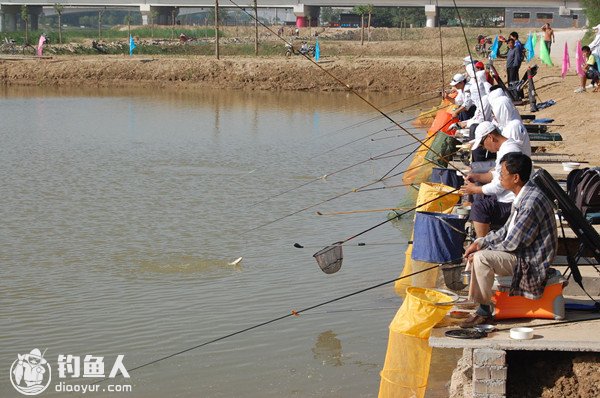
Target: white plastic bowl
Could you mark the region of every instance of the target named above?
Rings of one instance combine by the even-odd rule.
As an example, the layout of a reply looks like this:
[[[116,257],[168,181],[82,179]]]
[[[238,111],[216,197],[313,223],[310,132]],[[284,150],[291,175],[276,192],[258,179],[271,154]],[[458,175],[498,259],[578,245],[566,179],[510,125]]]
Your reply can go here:
[[[533,330],[532,328],[524,327],[518,327],[516,328],[511,328],[510,331],[510,336],[512,339],[523,340],[528,340],[533,338]]]
[[[580,167],[580,163],[576,162],[563,162],[562,165],[564,171],[568,171],[569,172],[573,170],[577,169]]]

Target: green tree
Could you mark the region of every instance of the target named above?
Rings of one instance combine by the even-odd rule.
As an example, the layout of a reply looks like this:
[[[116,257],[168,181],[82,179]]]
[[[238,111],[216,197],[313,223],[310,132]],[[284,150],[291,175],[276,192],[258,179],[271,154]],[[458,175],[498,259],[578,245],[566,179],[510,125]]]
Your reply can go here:
[[[62,4],[56,3],[53,6],[55,12],[56,12],[58,20],[58,29],[59,43],[62,44],[62,23],[61,18],[64,7]]]
[[[371,4],[367,4],[369,5],[366,5],[366,10],[368,14],[368,23],[367,27],[368,31],[368,41],[372,40],[371,39],[371,20],[374,8],[375,7]]]
[[[331,7],[322,7],[320,13],[320,15],[322,22],[327,23],[338,23],[339,21],[340,16],[341,12],[339,9],[335,9],[335,10]]]
[[[588,20],[588,26],[595,26],[600,23],[600,0],[581,0],[586,15]]]
[[[364,20],[365,14],[369,13],[368,12],[368,6],[366,5],[358,5],[353,7],[353,12],[361,17],[361,45],[364,45]]]
[[[25,44],[29,44],[28,36],[29,20],[29,15],[28,8],[26,5],[22,5],[20,15],[25,24]]]

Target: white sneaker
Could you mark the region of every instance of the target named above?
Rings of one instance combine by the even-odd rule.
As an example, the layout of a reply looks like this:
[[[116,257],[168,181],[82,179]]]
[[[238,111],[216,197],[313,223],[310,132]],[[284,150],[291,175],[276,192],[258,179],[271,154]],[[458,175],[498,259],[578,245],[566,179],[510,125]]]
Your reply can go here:
[[[588,85],[587,84],[586,89],[590,89],[594,88],[594,84],[592,83]]]
[[[581,93],[586,92],[586,89],[582,87],[577,88],[575,91],[574,89],[574,93]]]

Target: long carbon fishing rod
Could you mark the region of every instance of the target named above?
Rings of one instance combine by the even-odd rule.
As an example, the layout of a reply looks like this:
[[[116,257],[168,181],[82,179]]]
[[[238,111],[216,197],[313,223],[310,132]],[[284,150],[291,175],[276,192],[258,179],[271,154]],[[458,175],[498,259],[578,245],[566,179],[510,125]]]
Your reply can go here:
[[[342,245],[347,242],[355,238],[373,230],[385,224],[401,217],[402,216],[407,214],[419,208],[434,202],[446,196],[458,191],[460,188],[456,188],[426,202],[420,204],[414,207],[404,211],[400,213],[396,211],[396,215],[360,232],[349,237],[341,241],[336,242],[335,244]]]
[[[348,84],[332,73],[317,62],[312,59],[308,54],[303,54],[301,55],[324,73],[344,87],[349,91],[382,116],[393,124],[397,126],[409,136],[431,151],[434,154],[440,158],[444,158],[439,153],[400,124],[362,95],[355,90]],[[278,35],[269,27],[239,5],[234,0],[229,0],[232,4],[266,29],[278,37],[287,44],[292,45],[284,38]],[[452,164],[448,164],[453,168],[462,173],[460,169]]]
[[[441,20],[439,10],[438,0],[436,0],[436,9],[438,10],[437,15],[437,19],[439,30],[440,51],[441,65],[441,91],[443,94],[446,81],[445,83],[444,64],[443,44],[442,33]]]
[[[330,134],[338,133],[346,130],[351,129],[362,126],[369,123],[376,121],[382,118],[382,116],[376,116],[370,118],[339,129],[334,131]],[[388,114],[394,114],[399,112],[402,113],[406,110],[416,106],[428,102],[440,97],[436,95],[409,105],[402,108],[397,109],[389,111]],[[403,101],[399,100],[383,106],[384,107]],[[413,120],[409,119],[407,120]]]
[[[408,168],[402,171],[384,178],[376,180],[357,188],[342,193],[314,204],[308,206],[273,220],[267,222],[242,232],[240,233],[243,235],[253,231],[259,229],[277,222],[310,209],[337,199],[352,193],[357,192],[372,185],[382,182],[386,180],[403,174],[409,171],[413,170],[418,169],[433,162],[425,158],[423,163],[413,167]]]
[[[387,151],[369,158],[350,165],[329,173],[327,173],[319,177],[315,178],[297,186],[288,189],[278,193],[265,199],[261,200],[250,205],[252,207],[288,193],[296,190],[318,181],[323,180],[330,176],[346,171],[352,168],[370,161],[377,160],[382,157],[389,154],[412,145],[416,145],[416,143],[412,142],[389,151]],[[419,148],[417,147],[415,150]]]
[[[249,331],[292,317],[296,317],[303,313],[353,296],[381,287],[395,282],[399,280],[417,275],[437,268],[442,264],[436,264],[436,265],[396,278],[370,286],[348,294],[335,298],[298,310],[293,310],[289,313],[254,325],[202,343],[181,350],[173,353],[142,364],[127,370],[130,373],[143,368],[183,354],[190,351],[195,350]],[[91,384],[98,384],[109,379],[107,376],[106,378],[96,381]]]

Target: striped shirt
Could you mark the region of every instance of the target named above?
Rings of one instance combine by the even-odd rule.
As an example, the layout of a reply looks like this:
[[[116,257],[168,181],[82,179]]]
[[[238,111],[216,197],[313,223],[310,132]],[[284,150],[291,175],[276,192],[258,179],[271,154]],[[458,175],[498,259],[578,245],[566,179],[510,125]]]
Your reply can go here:
[[[513,277],[510,291],[510,295],[517,295],[532,299],[538,299],[542,296],[546,280],[546,270],[551,264],[556,254],[557,248],[557,227],[552,203],[531,180],[523,188],[518,203],[514,203],[509,220],[501,229],[491,232],[479,241],[480,248],[484,249],[508,252],[515,254],[518,260]],[[514,223],[508,234],[509,222],[514,216]]]

